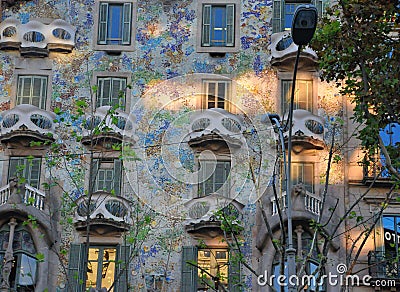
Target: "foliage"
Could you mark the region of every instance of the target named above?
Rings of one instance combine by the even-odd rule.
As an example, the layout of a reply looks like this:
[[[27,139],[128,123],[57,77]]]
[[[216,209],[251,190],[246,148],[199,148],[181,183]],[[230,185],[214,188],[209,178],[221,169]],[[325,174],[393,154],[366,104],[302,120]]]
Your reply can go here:
[[[354,113],[355,122],[361,123],[365,126],[360,130],[359,137],[362,141],[362,145],[372,153],[379,146],[378,139],[380,130],[390,123],[399,123],[400,113],[400,66],[400,47],[398,34],[400,17],[398,1],[386,1],[380,0],[376,1],[360,0],[340,0],[334,5],[327,9],[311,45],[318,55],[321,72],[321,78],[329,82],[334,82],[341,89],[341,93],[350,97],[352,102],[355,106]],[[390,154],[397,152],[390,150]],[[390,158],[399,159],[394,156]]]

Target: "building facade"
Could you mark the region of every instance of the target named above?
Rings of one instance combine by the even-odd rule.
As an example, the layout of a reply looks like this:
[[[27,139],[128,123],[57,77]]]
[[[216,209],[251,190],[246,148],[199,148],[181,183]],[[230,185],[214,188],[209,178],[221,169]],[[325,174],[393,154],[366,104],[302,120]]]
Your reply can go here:
[[[359,127],[352,120],[353,105],[332,85],[319,80],[316,52],[307,47],[301,53],[295,92],[291,178],[294,187],[291,194],[285,192],[283,156],[287,142],[287,129],[282,127],[282,140],[275,126],[266,118],[265,113],[278,113],[283,121],[288,115],[294,61],[297,49],[290,36],[291,21],[297,5],[311,3],[323,14],[328,1],[174,0],[101,0],[2,1],[0,32],[1,179],[0,192],[0,291],[272,291],[280,289],[277,278],[286,272],[286,258],[282,250],[286,249],[287,196],[292,196],[293,235],[298,275],[314,275],[316,279],[303,285],[303,291],[339,291],[346,285],[320,280],[323,275],[346,276],[340,265],[366,281],[347,286],[348,291],[397,291],[399,287],[399,207],[395,192],[389,192],[393,184],[380,156],[366,164],[360,142],[353,136]],[[390,145],[399,142],[398,125],[381,131]]]

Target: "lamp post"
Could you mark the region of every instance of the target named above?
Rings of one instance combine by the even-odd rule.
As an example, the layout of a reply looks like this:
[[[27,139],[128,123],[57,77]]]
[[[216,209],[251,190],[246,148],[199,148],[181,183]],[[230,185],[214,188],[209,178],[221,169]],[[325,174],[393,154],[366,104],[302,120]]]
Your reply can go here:
[[[296,277],[296,265],[295,258],[296,250],[293,245],[292,213],[291,190],[292,192],[291,169],[292,143],[293,111],[294,109],[294,102],[295,86],[299,59],[302,47],[310,42],[315,32],[317,21],[317,9],[312,5],[299,5],[295,11],[292,23],[291,32],[293,41],[298,47],[294,68],[288,120],[286,124],[283,128],[279,121],[279,116],[275,114],[268,116],[273,124],[277,126],[280,136],[282,151],[283,153],[286,184],[287,208],[287,219],[288,241],[288,245],[285,251],[287,259],[288,283],[288,291],[293,292],[297,291],[295,275]],[[283,131],[287,129],[289,131],[288,136],[287,157],[285,153],[285,147],[283,137]]]

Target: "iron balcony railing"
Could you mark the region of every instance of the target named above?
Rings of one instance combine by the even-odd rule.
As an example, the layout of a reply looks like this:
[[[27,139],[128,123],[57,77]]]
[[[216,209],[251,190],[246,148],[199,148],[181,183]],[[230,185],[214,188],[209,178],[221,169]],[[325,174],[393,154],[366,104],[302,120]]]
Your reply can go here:
[[[400,260],[399,256],[400,256],[399,252],[391,251],[370,251],[368,254],[369,273],[371,277],[376,278],[400,279]]]

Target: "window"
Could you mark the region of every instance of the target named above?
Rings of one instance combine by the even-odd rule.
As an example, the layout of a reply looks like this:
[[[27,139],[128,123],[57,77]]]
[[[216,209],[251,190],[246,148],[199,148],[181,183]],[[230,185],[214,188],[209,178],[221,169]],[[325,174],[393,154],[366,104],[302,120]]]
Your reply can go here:
[[[86,288],[95,288],[99,289],[104,287],[108,290],[112,285],[114,281],[116,258],[116,247],[90,247],[89,249],[88,266],[87,271]]]
[[[34,291],[37,277],[37,261],[35,257],[36,251],[34,243],[31,235],[27,230],[22,227],[18,227],[12,231],[14,236],[12,245],[13,255],[13,259],[9,280],[10,287],[12,291]],[[5,256],[9,241],[10,235],[10,228],[7,223],[0,229],[0,270],[3,270],[2,265],[5,265]]]
[[[97,33],[95,37],[95,48],[101,50],[132,51],[134,39],[133,36],[135,21],[135,1],[116,1],[112,0],[110,1],[102,1],[96,2],[96,5],[98,13],[98,18],[96,23]]]
[[[295,90],[294,103],[293,105],[295,110],[298,109],[303,109],[312,112],[313,108],[313,89],[312,91],[313,84],[312,80],[297,80]],[[282,113],[285,113],[289,111],[290,100],[291,96],[292,86],[293,82],[290,80],[281,80],[282,104]]]
[[[220,276],[220,284],[224,285],[228,284],[228,249],[198,249],[198,288],[207,289],[214,284],[211,276]]]
[[[112,77],[99,77],[97,80],[97,94],[96,107],[107,106],[114,106],[118,105],[121,107],[125,107],[125,94],[122,96],[120,96],[120,91],[125,92],[127,82],[126,78]]]
[[[85,244],[71,244],[69,257],[68,276],[68,281],[72,291],[82,291],[88,288],[94,288],[96,289],[107,288],[107,291],[127,292],[127,282],[129,274],[128,271],[127,263],[129,263],[130,251],[130,246],[100,246],[92,245],[89,247],[88,262],[86,269],[84,266]],[[83,284],[84,273],[86,273],[86,282]]]
[[[385,266],[385,273],[387,277],[392,278],[400,278],[400,259],[399,261],[400,253],[400,215],[384,215],[382,218],[383,231],[384,235],[384,258],[386,259]]]
[[[203,166],[199,179],[199,196],[206,196],[212,193],[218,192],[222,195],[229,197],[229,184],[228,179],[231,167],[230,161],[204,161],[201,163]]]
[[[229,106],[230,93],[231,89],[231,81],[203,81],[205,95],[203,104],[203,108],[207,109],[214,108],[219,108],[223,109],[228,110]]]
[[[310,1],[304,0],[305,1],[294,0],[290,0],[286,1],[282,0],[273,0],[273,33],[281,32],[282,31],[291,29],[292,21],[295,11],[298,6],[302,4],[311,4],[315,5],[319,13],[318,17],[322,17],[323,7],[323,0],[314,0]]]
[[[26,157],[11,157],[9,161],[8,181],[15,177],[18,178],[21,183],[25,183],[33,187],[38,189],[40,185],[41,160],[41,158]]]
[[[308,192],[314,193],[314,165],[311,163],[305,163],[293,162],[291,167],[291,177],[292,185],[303,184],[305,188]]]
[[[227,291],[236,292],[241,291],[240,286],[240,265],[236,260],[232,260],[234,254],[225,248],[206,248],[202,249],[190,246],[183,247],[182,256],[182,287],[181,291],[191,292],[200,291],[208,291],[207,288],[215,288],[215,281],[211,280],[211,276],[218,276],[220,285],[224,285],[229,290]],[[197,263],[197,266],[187,263]]]
[[[109,160],[103,159],[95,159],[94,164],[94,171],[93,173],[96,177],[94,185],[94,191],[99,191],[101,190],[109,192],[114,192],[115,195],[120,195],[121,191],[122,160],[118,159],[113,159]]]
[[[222,53],[236,51],[238,50],[240,44],[238,31],[240,14],[238,12],[240,1],[234,0],[229,2],[220,0],[209,1],[205,0],[200,0],[199,2],[200,20],[201,18],[199,29],[201,36],[200,44],[197,48],[199,52],[211,52]]]
[[[307,257],[312,245],[312,241],[313,237],[310,233],[305,231],[297,226],[299,232],[294,232],[293,237],[293,243],[296,250],[301,249],[301,256],[296,256],[296,259],[302,264],[302,258]],[[316,244],[315,246],[310,258],[307,261],[305,265],[305,271],[306,275],[313,275],[318,267],[319,252]],[[319,291],[326,291],[324,283],[317,282],[318,276],[318,272],[314,276],[309,278],[309,282],[305,284],[304,291],[310,292]],[[277,280],[280,275],[280,261],[281,259],[280,254],[276,253],[272,267],[272,272],[274,276],[273,285],[277,291],[281,291],[281,286]],[[284,274],[288,280],[287,260],[285,259],[284,270]],[[284,286],[284,291],[288,291],[288,286]],[[305,281],[308,281],[305,276]],[[300,234],[300,238],[298,237]]]
[[[18,75],[17,90],[17,94],[16,103],[17,105],[24,104],[28,104],[36,106],[42,109],[46,109],[47,88],[48,76],[26,75]]]
[[[364,171],[364,181],[369,182],[372,180],[376,179],[377,182],[386,182],[391,180],[391,173],[387,170],[386,165],[386,159],[384,155],[377,150],[374,154],[365,156],[363,173]],[[379,133],[385,146],[390,150],[395,149],[400,142],[400,124],[396,123],[389,123],[382,129],[381,129]],[[397,158],[392,156],[392,163],[396,170],[400,170],[396,162]]]

